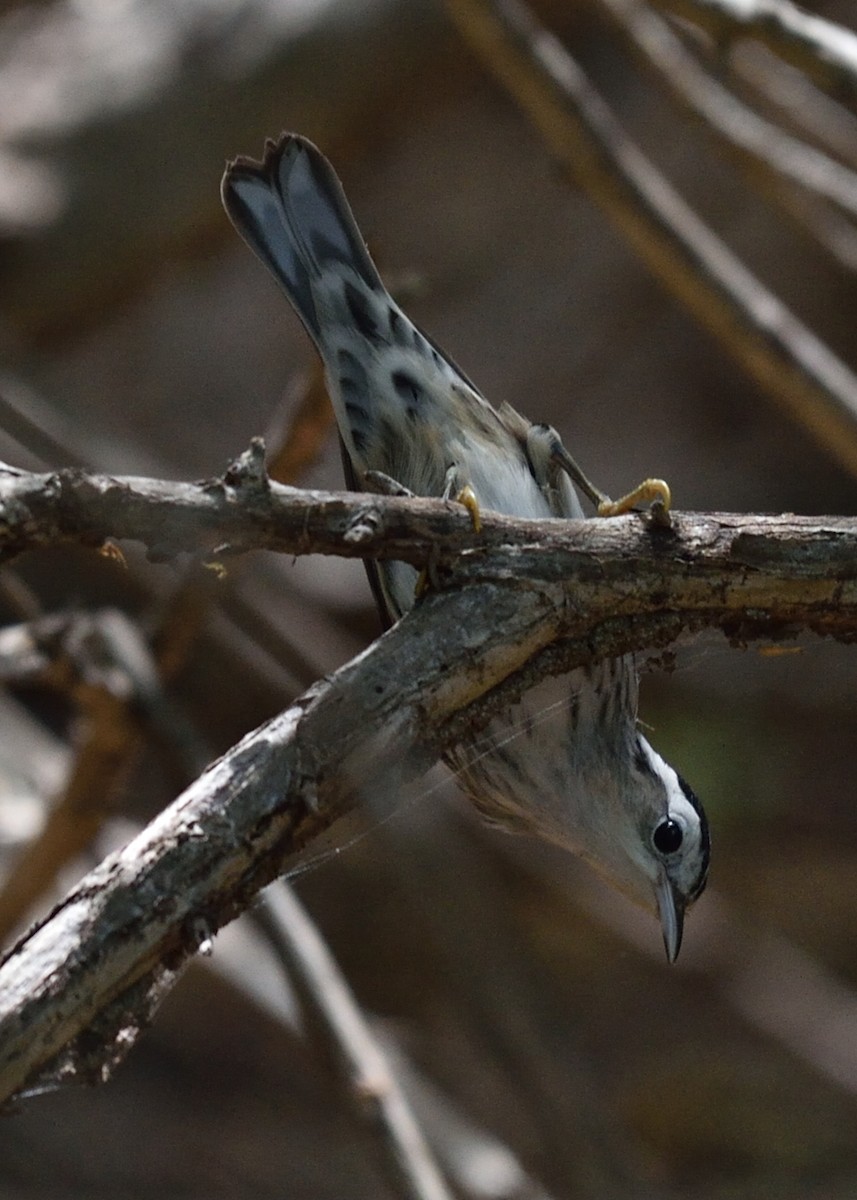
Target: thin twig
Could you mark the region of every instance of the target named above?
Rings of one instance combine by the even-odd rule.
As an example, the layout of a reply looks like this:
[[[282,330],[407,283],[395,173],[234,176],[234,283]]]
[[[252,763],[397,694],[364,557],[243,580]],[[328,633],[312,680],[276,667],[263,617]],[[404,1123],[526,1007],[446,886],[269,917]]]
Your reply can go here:
[[[526,1113],[537,1114],[543,1151],[571,1195],[636,1197],[642,1162],[629,1132],[611,1119],[596,1060],[569,1049],[568,1034],[558,1035],[561,1010],[553,1010],[540,982],[532,973],[531,949],[517,924],[515,906],[508,895],[508,875],[497,867],[494,841],[519,843],[517,838],[486,839],[483,828],[456,808],[446,813],[441,830],[414,842],[412,823],[389,822],[377,830],[389,871],[395,872],[396,886],[417,917],[416,926],[438,953],[441,973],[456,981],[456,1017],[477,1057],[490,1063]]]
[[[137,625],[123,613],[113,609],[90,613],[76,613],[41,618],[27,627],[8,627],[0,633],[0,654],[12,647],[21,678],[39,675],[65,692],[78,709],[73,765],[61,793],[51,805],[39,834],[14,860],[0,887],[0,943],[4,941],[53,884],[62,868],[86,850],[110,815],[142,748],[144,719],[156,730],[168,729],[171,742],[180,741],[186,753],[208,762],[211,756],[201,757],[196,734],[161,689],[161,674],[168,679],[175,667],[173,639],[162,644],[168,662],[159,669]],[[0,675],[10,679],[11,665],[4,661]]]
[[[394,1181],[411,1200],[453,1200],[384,1051],[375,1038],[335,960],[293,890],[281,880],[266,888],[259,916],[275,948],[286,964],[292,980],[305,996],[320,1027],[336,1057],[343,1062],[357,1108],[381,1136]]]
[[[23,658],[23,664],[40,662],[55,678],[58,672],[55,654],[65,659],[66,667],[59,672],[79,709],[73,765],[61,793],[50,807],[38,836],[15,858],[0,888],[0,942],[5,942],[39,898],[53,884],[60,869],[80,854],[90,843],[114,807],[116,795],[134,763],[133,750],[139,746],[139,725],[128,706],[128,697],[136,692],[126,661],[121,661],[117,649],[116,627],[120,622],[126,638],[139,639],[129,620],[119,613],[72,614],[62,618],[43,618],[33,626],[34,650]],[[7,627],[1,638],[7,644],[26,631]],[[38,633],[38,628],[51,629],[52,650]]]
[[[475,1200],[551,1200],[550,1193],[526,1171],[516,1154],[493,1134],[480,1126],[419,1070],[394,1036],[385,1029],[383,1023],[375,1021],[376,1033],[438,1157],[462,1194]]]
[[[5,876],[0,894],[0,941],[4,942],[46,891],[55,883],[58,872],[88,846],[108,816],[114,811],[116,794],[135,762],[128,748],[137,745],[139,730],[129,715],[124,700],[99,689],[92,689],[80,712],[80,729],[75,747],[72,769],[60,795],[50,808],[38,836],[21,851]]]
[[[332,967],[348,994],[341,1000],[344,1030],[339,1034],[339,997],[335,999],[332,1025],[333,1049],[340,1060],[349,1056],[351,1015],[356,1016],[358,1027],[355,1047],[358,1070],[362,1061],[360,1052],[366,1031],[386,1060],[382,1068],[392,1074],[395,1086],[401,1090],[430,1146],[459,1193],[474,1200],[551,1200],[547,1191],[527,1173],[512,1149],[480,1125],[416,1065],[402,1041],[384,1020],[364,1015],[335,962]],[[242,919],[216,939],[215,953],[199,963],[224,978],[252,1004],[283,1025],[292,1034],[306,1026],[297,1010],[291,950],[280,947],[277,931],[269,932],[265,909],[265,898],[282,887],[289,891],[292,905],[296,902],[295,892],[280,880],[264,891],[261,906],[253,911],[253,925]],[[309,987],[302,989],[304,1004],[312,1008],[310,1024],[316,1015],[313,993],[321,991],[324,1005],[336,996],[325,987],[325,959],[330,960],[329,946],[321,945],[321,973],[315,972],[313,946],[322,936],[304,907],[296,930],[309,923],[309,957],[302,953],[303,938],[296,937],[294,951],[301,959],[295,972],[309,975]],[[364,1065],[358,1080],[367,1074],[370,1080],[378,1077],[374,1067],[374,1048],[370,1048],[370,1061]],[[284,962],[288,973],[278,988],[275,972],[281,976]]]
[[[622,130],[609,108],[559,41],[542,28],[518,0],[446,0],[451,15],[486,65],[503,83],[540,130],[550,150],[578,184],[604,209],[655,275],[715,335],[734,358],[853,473],[857,475],[857,377],[768,290],[743,265],[687,205]]]
[[[29,386],[10,376],[0,375],[0,429],[38,459],[46,463],[59,464],[87,469],[93,465],[92,457],[83,446],[79,437],[70,424],[66,423],[59,411],[49,405]]]

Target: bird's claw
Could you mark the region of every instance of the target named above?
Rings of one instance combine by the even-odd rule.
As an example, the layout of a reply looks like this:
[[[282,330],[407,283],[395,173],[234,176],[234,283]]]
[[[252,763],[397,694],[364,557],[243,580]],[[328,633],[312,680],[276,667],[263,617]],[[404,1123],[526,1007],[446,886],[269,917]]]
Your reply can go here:
[[[612,517],[622,515],[632,511],[640,504],[650,504],[652,517],[658,524],[670,525],[669,513],[671,508],[671,492],[668,484],[663,479],[647,478],[631,491],[619,499],[614,501],[606,497],[597,504],[597,512],[600,517]]]
[[[470,515],[472,525],[475,532],[481,532],[481,511],[478,499],[474,489],[470,484],[465,484],[458,492],[455,497],[456,502],[462,505],[466,508]]]
[[[443,494],[443,500],[453,499],[466,508],[470,516],[474,532],[481,532],[481,510],[475,490],[469,482],[458,488],[457,469],[452,465],[447,473]],[[436,587],[436,562],[431,553],[427,566],[420,571],[415,587],[415,599],[419,599],[432,588]]]

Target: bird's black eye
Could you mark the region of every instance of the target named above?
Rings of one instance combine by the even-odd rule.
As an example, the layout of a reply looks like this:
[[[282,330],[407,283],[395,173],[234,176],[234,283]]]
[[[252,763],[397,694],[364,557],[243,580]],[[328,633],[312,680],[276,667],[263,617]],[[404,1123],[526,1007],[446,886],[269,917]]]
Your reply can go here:
[[[665,855],[674,853],[681,847],[684,836],[682,826],[672,818],[663,818],[656,827],[652,835],[653,843],[657,851]]]

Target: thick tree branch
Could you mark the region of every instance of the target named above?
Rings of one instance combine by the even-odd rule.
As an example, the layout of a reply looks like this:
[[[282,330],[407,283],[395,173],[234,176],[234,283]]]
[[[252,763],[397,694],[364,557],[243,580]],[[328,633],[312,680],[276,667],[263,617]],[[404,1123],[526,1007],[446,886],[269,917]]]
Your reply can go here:
[[[525,521],[486,512],[479,534],[462,506],[437,500],[297,490],[270,482],[262,470],[259,443],[220,479],[195,484],[61,471],[46,476],[15,471],[0,472],[0,563],[28,549],[70,541],[99,546],[109,537],[141,541],[154,558],[183,553],[220,558],[252,550],[394,559],[431,567],[439,585],[493,582],[518,592],[574,581],[567,602],[595,628],[604,618],[634,617],[639,632],[634,645],[645,646],[648,635],[640,619],[669,608],[695,626],[706,622],[730,628],[751,609],[764,610],[773,624],[792,621],[821,633],[848,636],[854,628],[850,589],[857,559],[857,518],[695,514],[674,515],[672,528],[660,528],[638,515],[609,520]]]
[[[667,530],[636,516],[612,520],[527,522],[486,515],[482,532],[476,536],[467,516],[440,502],[294,492],[263,484],[177,485],[55,477],[50,487],[18,474],[17,504],[27,495],[28,519],[6,504],[16,546],[40,542],[44,532],[96,541],[109,532],[140,538],[166,552],[205,544],[264,545],[292,552],[369,553],[434,563],[438,586],[398,625],[351,663],[307,692],[292,708],[250,735],[210,768],[129,846],[93,871],[41,926],[21,940],[0,970],[0,1097],[16,1093],[115,1001],[138,990],[159,966],[175,967],[196,948],[202,928],[216,929],[248,906],[260,888],[282,871],[288,856],[367,795],[390,805],[403,785],[535,679],[599,657],[666,643],[687,630],[718,624],[734,638],[789,635],[802,627],[848,639],[857,634],[857,519],[683,515]]]

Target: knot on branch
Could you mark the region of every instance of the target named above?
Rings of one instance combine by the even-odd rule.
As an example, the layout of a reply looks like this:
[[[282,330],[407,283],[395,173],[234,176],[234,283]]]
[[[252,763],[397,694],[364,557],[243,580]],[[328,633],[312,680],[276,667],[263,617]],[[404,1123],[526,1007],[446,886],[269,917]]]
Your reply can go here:
[[[227,467],[222,480],[225,487],[244,493],[268,494],[271,486],[265,463],[265,446],[264,439],[260,437],[251,438],[250,446]]]
[[[349,520],[343,535],[343,540],[348,544],[359,545],[371,541],[379,532],[383,525],[382,514],[377,505],[369,503],[360,508]]]

